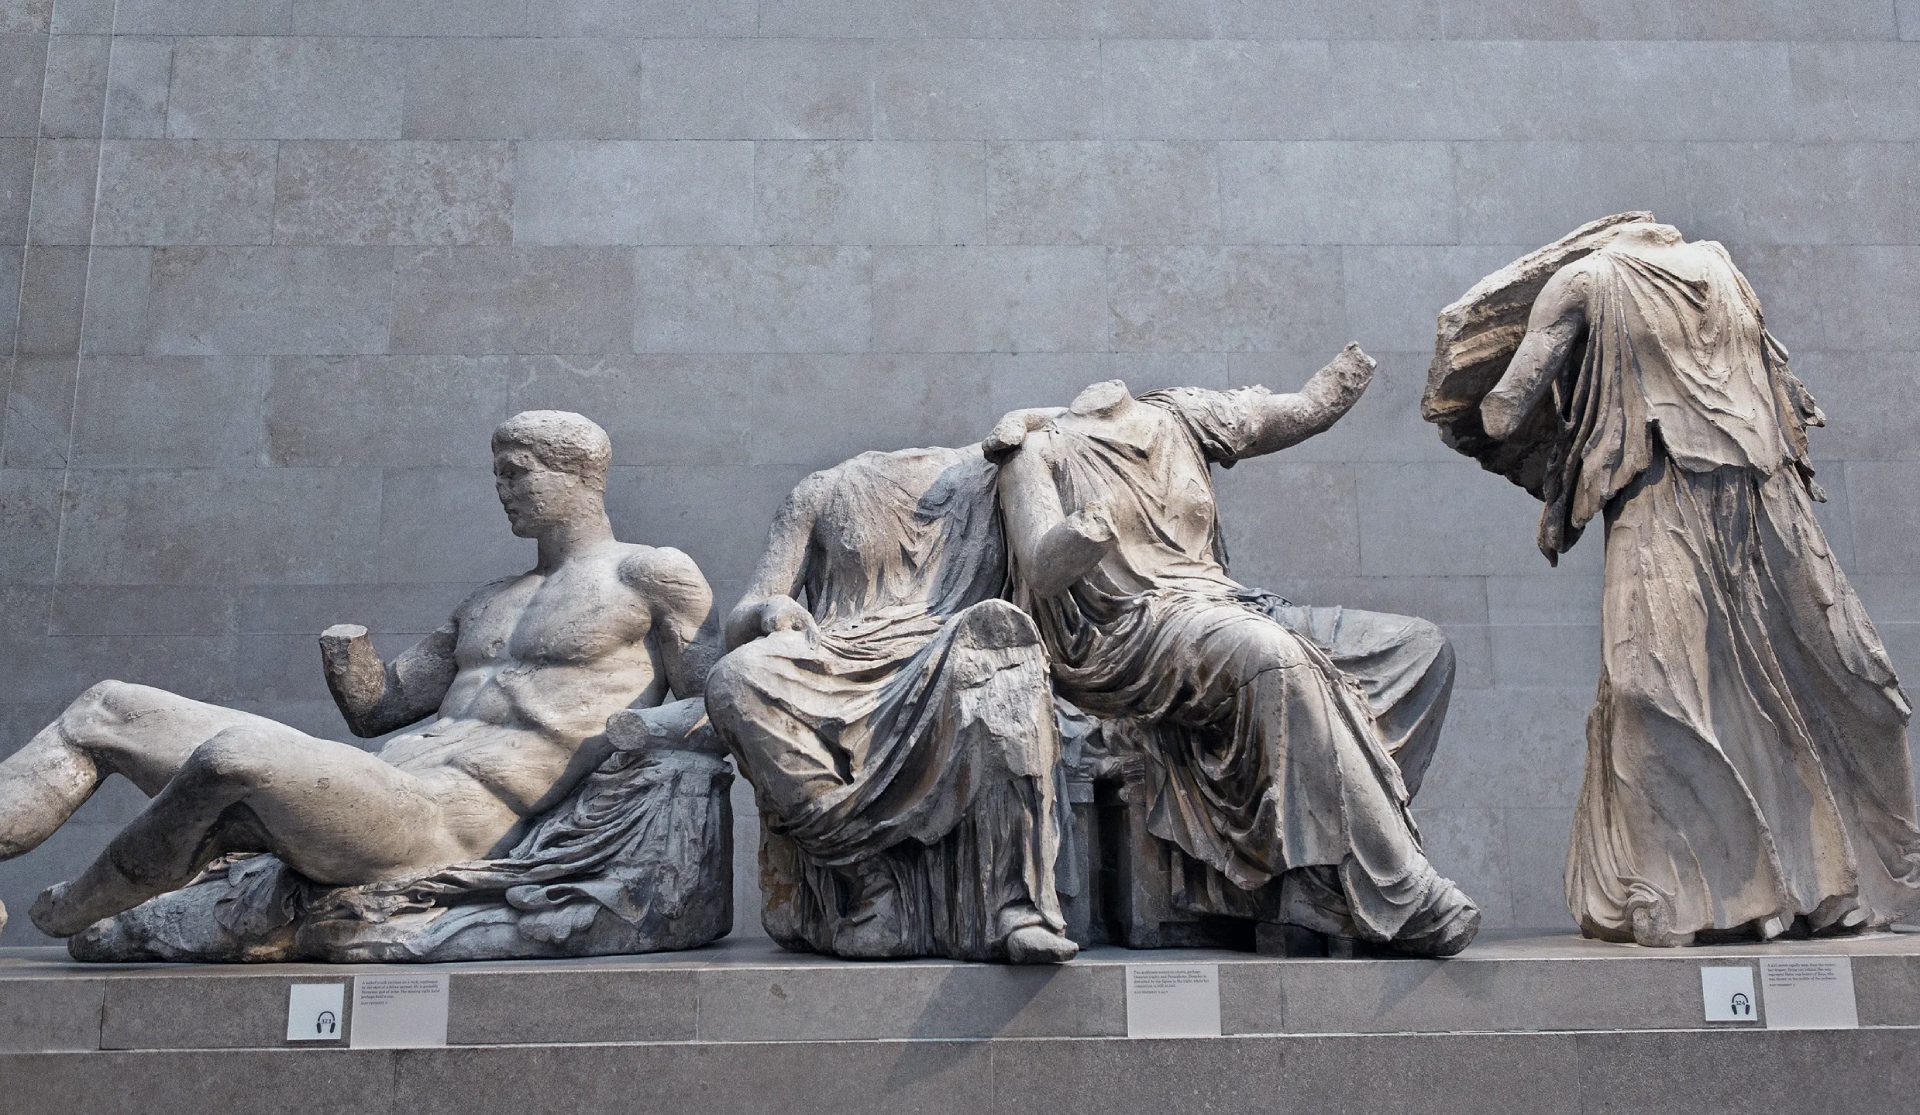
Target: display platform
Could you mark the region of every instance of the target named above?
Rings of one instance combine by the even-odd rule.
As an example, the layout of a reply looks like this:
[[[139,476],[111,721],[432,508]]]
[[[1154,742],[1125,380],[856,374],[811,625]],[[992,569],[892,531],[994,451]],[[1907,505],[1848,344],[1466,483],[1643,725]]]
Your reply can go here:
[[[642,1111],[733,1112],[1102,1112],[1126,1110],[1521,1112],[1707,1111],[1816,1106],[1823,1114],[1917,1109],[1920,1099],[1920,934],[1886,933],[1851,940],[1658,951],[1551,936],[1490,934],[1451,961],[1280,959],[1217,951],[1096,949],[1055,970],[927,961],[862,964],[784,953],[762,940],[738,940],[691,952],[573,961],[396,966],[82,966],[55,949],[0,949],[0,1111],[60,1113],[150,1110],[426,1112]],[[445,1047],[361,1048],[374,1020],[353,1017],[356,979],[445,975]],[[337,1036],[289,1041],[291,987],[343,984]],[[1720,969],[1711,986],[1738,986],[1743,968],[1757,992],[1733,1021],[1707,1022],[1701,969]],[[433,1046],[438,1032],[388,1027],[384,1040]],[[1139,1038],[1132,1032],[1204,1032],[1216,1000],[1220,1036]],[[1781,1024],[1848,1025],[1851,1029],[1780,1029]]]

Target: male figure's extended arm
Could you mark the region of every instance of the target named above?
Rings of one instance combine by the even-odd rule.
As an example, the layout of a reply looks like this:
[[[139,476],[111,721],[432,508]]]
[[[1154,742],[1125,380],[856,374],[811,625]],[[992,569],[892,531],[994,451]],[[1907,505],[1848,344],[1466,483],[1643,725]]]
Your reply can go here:
[[[1330,428],[1356,404],[1369,385],[1377,363],[1352,342],[1333,360],[1317,372],[1299,392],[1288,394],[1256,395],[1252,403],[1252,435],[1246,447],[1238,453],[1238,459],[1276,452],[1299,443]]]
[[[783,628],[811,632],[817,627],[811,613],[797,600],[804,578],[805,566],[823,478],[818,473],[802,481],[783,502],[770,529],[766,548],[755,570],[748,592],[729,614],[725,626],[725,647],[729,650]]]
[[[1586,267],[1577,262],[1555,273],[1536,298],[1530,314],[1528,329],[1501,379],[1481,402],[1482,423],[1488,435],[1496,439],[1510,438],[1564,368],[1578,344],[1586,324],[1585,309],[1591,279]]]
[[[646,596],[653,614],[651,637],[655,639],[669,687],[676,698],[698,697],[704,693],[707,672],[720,655],[711,589],[692,559],[677,549],[659,548],[628,562],[624,572],[628,583]]]
[[[353,624],[334,625],[319,636],[327,685],[351,732],[358,737],[373,738],[412,724],[436,712],[458,673],[454,653],[458,629],[457,616],[400,654],[391,664],[383,663],[365,627]]]

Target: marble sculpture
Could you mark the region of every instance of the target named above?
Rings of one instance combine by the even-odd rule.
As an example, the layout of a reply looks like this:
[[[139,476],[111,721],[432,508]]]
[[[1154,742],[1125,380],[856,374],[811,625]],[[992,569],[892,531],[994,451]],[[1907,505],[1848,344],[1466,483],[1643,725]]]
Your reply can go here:
[[[731,924],[729,773],[698,700],[715,651],[709,587],[692,561],[679,551],[617,542],[603,507],[610,446],[600,427],[577,414],[533,410],[508,419],[492,435],[497,490],[513,533],[538,542],[535,569],[476,590],[441,628],[384,664],[363,627],[338,625],[320,636],[326,680],[353,734],[372,738],[417,724],[373,752],[144,686],[102,681],[0,766],[0,859],[25,853],[45,840],[113,773],[130,779],[152,800],[77,879],[47,889],[29,915],[84,959],[458,959],[641,951],[697,945],[726,934]]]
[[[727,934],[732,915],[728,755],[753,785],[762,822],[763,924],[782,946],[850,957],[1064,962],[1078,952],[1061,903],[1082,884],[1069,786],[1122,785],[1132,856],[1152,848],[1161,909],[1358,940],[1401,955],[1452,956],[1474,939],[1481,912],[1427,857],[1409,811],[1445,718],[1453,675],[1452,648],[1426,620],[1289,601],[1231,578],[1210,470],[1282,450],[1333,426],[1365,393],[1375,364],[1352,345],[1294,394],[1178,388],[1134,396],[1118,380],[1089,386],[1066,407],[1010,412],[978,445],[866,454],[805,479],[779,512],[749,593],[728,617],[723,658],[706,581],[684,553],[617,542],[603,506],[611,450],[603,430],[578,414],[538,410],[510,417],[492,436],[497,491],[513,532],[538,542],[536,568],[480,588],[438,630],[386,663],[362,627],[336,626],[320,636],[325,680],[355,736],[392,736],[376,753],[141,685],[99,682],[0,766],[0,860],[25,854],[51,836],[111,774],[128,778],[152,799],[79,877],[43,892],[29,916],[83,959],[430,960],[581,955],[693,947]],[[1861,931],[1920,909],[1920,839],[1905,732],[1911,706],[1816,520],[1806,429],[1825,422],[1725,249],[1631,212],[1592,223],[1490,275],[1444,312],[1422,411],[1451,445],[1543,500],[1539,547],[1554,562],[1596,517],[1606,523],[1603,664],[1565,882],[1569,907],[1586,935],[1647,945]]]
[[[1587,762],[1566,871],[1566,900],[1583,933],[1606,940],[1675,947],[1699,940],[1860,931],[1920,908],[1920,840],[1905,732],[1910,710],[1882,644],[1818,524],[1806,429],[1825,420],[1769,331],[1754,293],[1721,244],[1693,241],[1642,212],[1597,221],[1491,275],[1445,311],[1423,410],[1450,444],[1544,500],[1538,544],[1550,561],[1571,548],[1594,518],[1604,521],[1603,669],[1587,732]]]
[[[942,956],[1048,962],[1072,957],[1058,895],[1074,872],[1065,812],[1063,737],[1130,749],[1098,761],[1151,768],[1152,831],[1178,848],[1201,880],[1193,912],[1281,922],[1421,954],[1448,955],[1466,946],[1478,925],[1478,909],[1425,861],[1406,803],[1432,755],[1452,684],[1452,649],[1426,621],[1337,608],[1307,608],[1240,586],[1227,577],[1208,468],[1288,446],[1333,424],[1364,392],[1373,364],[1352,348],[1295,395],[1186,389],[1132,399],[1117,382],[1092,386],[1069,408],[1013,412],[979,446],[866,454],[804,480],[779,512],[752,589],[728,620],[728,653],[708,680],[711,719],[755,789],[763,821],[764,925],[783,946],[849,957]]]
[[[1369,384],[1375,362],[1351,345],[1296,394],[1183,388],[1133,397],[1118,380],[1089,386],[1064,412],[1011,414],[990,439],[992,449],[1013,441],[999,483],[1019,599],[1036,619],[1061,697],[1095,716],[1127,719],[1142,727],[1151,832],[1179,848],[1203,877],[1189,888],[1189,903],[1204,912],[1250,916],[1416,955],[1449,956],[1468,946],[1480,923],[1479,908],[1428,862],[1409,812],[1410,789],[1430,757],[1451,682],[1452,655],[1435,627],[1422,621],[1332,608],[1309,609],[1237,583],[1229,576],[1210,469],[1285,449],[1328,428],[1353,406]]]
[[[1052,963],[1073,957],[1054,885],[1061,840],[1060,749],[1044,652],[1031,619],[1007,601],[1007,561],[995,500],[996,467],[973,447],[866,454],[803,480],[782,506],[749,593],[727,622],[728,653],[707,683],[711,717],[755,791],[762,817],[763,924],[786,947],[861,959],[924,955]]]

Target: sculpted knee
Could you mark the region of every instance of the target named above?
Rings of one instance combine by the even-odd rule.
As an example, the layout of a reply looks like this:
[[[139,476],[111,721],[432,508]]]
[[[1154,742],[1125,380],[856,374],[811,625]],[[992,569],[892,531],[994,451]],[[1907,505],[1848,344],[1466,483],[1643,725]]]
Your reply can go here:
[[[1244,623],[1235,629],[1239,640],[1231,657],[1245,680],[1272,669],[1286,669],[1301,666],[1309,660],[1304,638],[1276,622]]]
[[[137,721],[142,717],[177,700],[172,694],[149,686],[113,680],[103,680],[89,687],[64,710],[58,722],[71,741],[83,745],[94,740],[103,733],[109,733]]]
[[[1450,639],[1439,625],[1421,618],[1411,618],[1409,626],[1410,638],[1418,645],[1428,649],[1433,662],[1432,670],[1440,673],[1450,682],[1456,670],[1456,654]]]
[[[732,729],[743,718],[751,715],[757,690],[751,678],[761,670],[764,655],[757,643],[748,643],[723,656],[710,670],[707,676],[703,695],[710,719],[723,731],[732,734]]]
[[[734,756],[743,776],[759,788],[765,779],[777,777],[782,754],[791,744],[781,726],[783,719],[770,705],[757,679],[773,666],[769,655],[752,642],[724,656],[709,673],[704,697],[709,720],[715,732]]]
[[[1029,616],[1015,605],[1004,600],[990,599],[970,605],[951,622],[963,625],[969,635],[978,645],[1002,649],[1039,645],[1040,639],[1037,627]]]
[[[92,685],[69,705],[62,718],[67,723],[88,723],[123,719],[134,703],[133,697],[142,687],[115,680],[103,680]]]
[[[277,747],[273,740],[252,728],[229,728],[196,747],[182,767],[182,775],[217,782],[248,787],[260,785],[270,777]]]
[[[127,683],[112,679],[106,679],[97,682],[84,691],[74,702],[75,706],[92,707],[109,707],[115,704],[120,697],[133,687]]]

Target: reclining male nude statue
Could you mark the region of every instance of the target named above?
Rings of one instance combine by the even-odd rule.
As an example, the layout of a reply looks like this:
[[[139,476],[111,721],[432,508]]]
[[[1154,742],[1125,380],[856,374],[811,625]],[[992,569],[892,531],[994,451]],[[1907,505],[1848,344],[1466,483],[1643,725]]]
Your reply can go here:
[[[514,534],[538,541],[538,562],[531,571],[486,585],[462,602],[445,625],[384,665],[363,627],[338,625],[320,636],[327,682],[353,734],[373,738],[425,720],[424,726],[389,740],[377,755],[340,742],[315,738],[269,720],[138,685],[100,682],[0,767],[0,859],[21,855],[46,840],[111,773],[129,778],[153,799],[78,878],[45,890],[29,914],[41,931],[66,938],[185,885],[217,858],[232,853],[270,853],[308,883],[326,887],[389,886],[385,906],[408,905],[394,885],[450,868],[483,874],[528,852],[516,846],[534,823],[615,750],[605,734],[609,718],[627,708],[698,696],[713,655],[710,590],[684,553],[615,541],[603,504],[610,449],[604,430],[577,414],[534,410],[507,419],[492,436],[497,491]],[[170,924],[205,916],[200,908],[166,909],[147,926],[97,926],[96,955],[125,956],[125,936],[185,937],[187,953],[211,928]],[[687,734],[704,723],[698,700],[682,700],[628,735]],[[244,954],[251,941],[226,939],[209,948]]]
[[[1451,660],[1436,630],[1420,622],[1355,614],[1345,653],[1357,672],[1342,670],[1340,611],[1299,610],[1276,596],[1240,586],[1227,572],[1210,469],[1283,449],[1328,428],[1356,402],[1370,381],[1373,361],[1352,345],[1296,394],[1276,395],[1259,386],[1226,392],[1187,388],[1132,396],[1118,380],[1089,386],[1064,412],[1015,412],[997,427],[988,448],[1019,444],[1000,470],[1002,508],[1024,602],[1039,625],[1060,695],[1090,713],[1140,722],[1152,786],[1148,827],[1239,892],[1264,892],[1274,900],[1255,916],[1410,954],[1444,956],[1464,950],[1479,926],[1478,908],[1427,861],[1408,811],[1409,789],[1391,747],[1412,745],[1414,777],[1430,755],[1451,674]],[[1389,660],[1398,641],[1401,668],[1364,678],[1368,641]]]
[[[864,454],[803,480],[779,511],[751,590],[727,621],[729,652],[708,678],[712,722],[755,789],[762,817],[763,924],[782,946],[855,958],[939,955],[963,959],[1058,963],[1074,956],[1054,887],[1060,844],[1060,749],[1045,658],[1031,620],[1007,601],[1007,556],[995,506],[995,468],[976,446]]]

